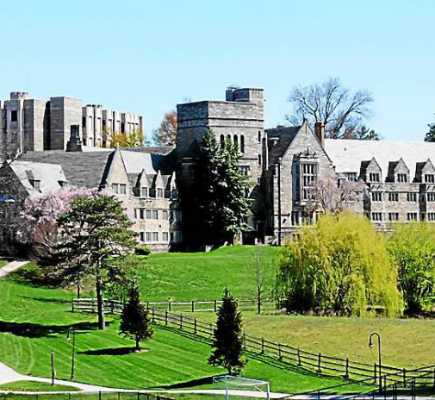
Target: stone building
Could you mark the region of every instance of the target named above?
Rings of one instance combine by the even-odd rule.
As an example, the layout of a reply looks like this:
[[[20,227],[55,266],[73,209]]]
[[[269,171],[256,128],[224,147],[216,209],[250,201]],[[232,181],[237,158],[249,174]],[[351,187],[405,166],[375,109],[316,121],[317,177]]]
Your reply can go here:
[[[381,230],[389,229],[395,223],[425,220],[435,222],[435,143],[426,143],[325,139],[324,125],[317,123],[313,132],[306,121],[300,126],[264,129],[264,94],[262,89],[246,88],[229,88],[226,93],[226,101],[204,101],[180,104],[177,108],[179,126],[175,147],[128,149],[91,149],[100,145],[100,134],[104,126],[134,129],[142,123],[140,119],[104,109],[100,106],[87,106],[82,109],[68,99],[51,101],[47,106],[34,101],[27,103],[25,94],[15,93],[10,101],[1,103],[3,114],[2,135],[24,129],[26,112],[36,116],[37,123],[28,126],[27,140],[40,148],[46,129],[53,124],[60,126],[56,132],[66,131],[66,123],[76,122],[80,115],[86,120],[82,136],[75,127],[68,150],[76,150],[27,151],[18,159],[0,169],[0,227],[7,228],[12,217],[18,216],[25,198],[37,196],[67,185],[106,188],[123,199],[134,222],[139,241],[157,250],[165,250],[182,246],[182,222],[177,187],[191,184],[196,152],[201,151],[201,140],[207,129],[212,129],[219,144],[228,139],[238,144],[240,152],[240,167],[251,183],[252,215],[249,221],[250,229],[244,236],[245,243],[261,242],[279,244],[287,237],[293,235],[308,218],[313,218],[307,211],[313,188],[318,180],[336,182],[359,181],[364,188],[362,199],[351,204],[352,209],[367,216]],[[57,108],[70,108],[80,112],[70,113],[67,120]],[[57,114],[54,119],[47,118],[44,109]],[[82,152],[80,138],[85,145]]]
[[[104,147],[108,144],[104,140],[103,132],[107,130],[112,132],[129,133],[143,130],[143,119],[140,115],[104,109],[102,105],[89,105],[82,107],[82,100],[66,97],[51,97],[49,101],[30,99],[28,93],[22,92],[13,92],[10,96],[10,100],[0,101],[0,147],[16,147],[20,153],[28,151],[61,150],[66,149],[66,144],[70,136],[70,126],[75,125],[80,125],[80,136],[85,147]]]

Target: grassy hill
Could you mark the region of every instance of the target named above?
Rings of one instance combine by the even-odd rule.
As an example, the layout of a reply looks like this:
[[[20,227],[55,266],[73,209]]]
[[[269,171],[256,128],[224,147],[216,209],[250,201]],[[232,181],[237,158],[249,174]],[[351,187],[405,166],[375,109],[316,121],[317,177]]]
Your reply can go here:
[[[225,288],[229,288],[235,297],[249,299],[255,298],[256,292],[256,283],[255,266],[257,251],[260,251],[265,269],[265,280],[270,292],[278,263],[279,248],[274,247],[236,246],[234,247],[224,247],[208,253],[172,253],[154,254],[149,256],[146,263],[142,262],[139,269],[139,276],[143,298],[158,301],[166,301],[169,297],[173,300],[212,300],[221,298]]]
[[[119,319],[111,320],[107,330],[103,331],[96,330],[95,316],[70,313],[70,301],[74,294],[70,292],[32,284],[23,277],[32,266],[25,266],[21,274],[13,274],[0,281],[0,360],[21,373],[37,376],[50,377],[50,357],[51,349],[55,351],[57,378],[68,380],[70,374],[71,352],[71,344],[66,341],[67,330],[74,326],[76,330],[76,381],[98,385],[135,389],[168,385],[220,374],[224,371],[220,368],[208,366],[207,359],[211,350],[208,344],[183,335],[179,332],[156,326],[153,340],[143,344],[147,351],[139,353],[131,352],[134,342],[118,335]],[[246,377],[269,380],[274,391],[295,393],[345,383],[340,379],[332,379],[290,370],[284,365],[277,365],[254,358],[250,359],[243,373]],[[349,385],[333,391],[347,392],[359,389],[359,387]]]

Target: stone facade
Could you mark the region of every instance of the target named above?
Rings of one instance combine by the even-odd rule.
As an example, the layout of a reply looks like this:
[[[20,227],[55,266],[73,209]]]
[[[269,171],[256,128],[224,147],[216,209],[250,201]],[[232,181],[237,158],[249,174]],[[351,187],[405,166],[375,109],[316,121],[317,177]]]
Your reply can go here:
[[[51,97],[49,101],[30,99],[28,94],[24,92],[13,92],[10,96],[10,100],[0,101],[0,146],[15,146],[18,152],[66,149],[66,144],[70,136],[70,125],[80,125],[80,136],[85,147],[105,147],[106,143],[103,139],[103,132],[105,128],[115,132],[129,133],[143,130],[143,118],[136,114],[107,110],[101,105],[90,105],[82,107],[82,100],[66,97]]]

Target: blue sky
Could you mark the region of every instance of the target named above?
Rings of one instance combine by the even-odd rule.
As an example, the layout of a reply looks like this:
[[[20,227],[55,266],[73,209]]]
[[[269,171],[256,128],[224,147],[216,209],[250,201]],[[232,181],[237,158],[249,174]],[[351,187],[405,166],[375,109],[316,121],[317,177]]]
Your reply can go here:
[[[157,126],[164,113],[186,98],[194,100],[223,99],[225,88],[231,84],[264,87],[266,99],[266,127],[282,123],[290,107],[286,100],[293,85],[305,85],[332,77],[340,77],[343,83],[353,89],[368,89],[374,94],[374,117],[367,123],[389,140],[423,140],[429,122],[435,122],[435,0],[367,0],[363,1],[321,0],[296,1],[292,0],[222,0],[218,1],[174,0],[73,1],[25,0],[18,2],[0,0],[0,98],[6,99],[11,91],[20,90],[29,91],[32,97],[41,99],[61,95],[81,98],[86,103],[102,103],[108,108],[138,112],[144,116],[146,134]]]

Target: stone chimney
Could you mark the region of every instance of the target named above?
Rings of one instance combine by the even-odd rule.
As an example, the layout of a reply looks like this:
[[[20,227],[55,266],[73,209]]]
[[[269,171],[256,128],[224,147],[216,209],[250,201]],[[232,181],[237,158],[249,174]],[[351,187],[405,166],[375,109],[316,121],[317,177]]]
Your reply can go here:
[[[82,150],[82,143],[81,143],[79,131],[80,127],[79,125],[71,125],[71,128],[70,139],[67,143],[66,152],[81,152]]]
[[[315,135],[317,138],[322,148],[324,148],[325,140],[325,124],[322,122],[316,122],[315,125]]]

